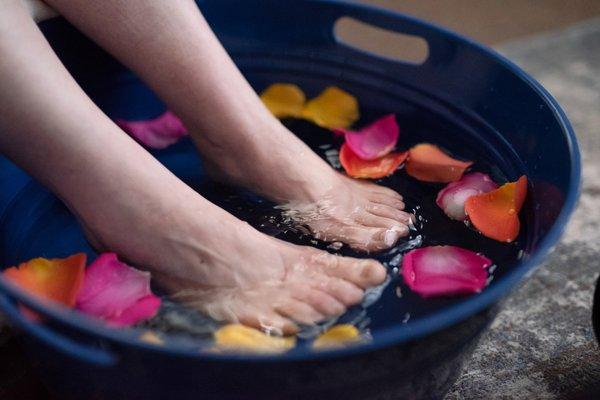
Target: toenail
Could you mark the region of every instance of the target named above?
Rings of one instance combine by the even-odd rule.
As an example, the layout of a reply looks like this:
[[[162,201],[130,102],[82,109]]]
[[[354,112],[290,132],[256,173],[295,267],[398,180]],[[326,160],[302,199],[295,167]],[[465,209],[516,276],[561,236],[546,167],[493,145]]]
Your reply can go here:
[[[331,315],[340,315],[346,312],[346,308],[343,304],[339,303],[335,302],[337,303],[332,303],[330,306]]]
[[[362,281],[370,281],[373,274],[372,272],[372,268],[368,265],[364,266],[360,274],[360,277]]]
[[[384,243],[388,246],[390,246],[394,245],[401,235],[403,233],[407,230],[407,226],[403,226],[395,225],[390,229],[385,232],[384,239]]]
[[[406,226],[402,225],[394,225],[390,230],[395,232],[399,232],[401,233],[405,231],[406,230]]]
[[[400,235],[398,231],[392,230],[387,230],[384,237],[384,243],[388,246],[393,246],[397,240],[398,240]]]
[[[385,269],[380,265],[368,265],[363,268],[360,277],[363,282],[374,283],[376,284],[380,283],[385,279],[386,273]]]

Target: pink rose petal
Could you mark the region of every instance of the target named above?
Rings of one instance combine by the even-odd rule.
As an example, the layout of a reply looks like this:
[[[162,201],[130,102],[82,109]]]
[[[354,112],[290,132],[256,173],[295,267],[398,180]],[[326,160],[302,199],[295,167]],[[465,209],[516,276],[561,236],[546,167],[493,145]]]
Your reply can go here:
[[[106,253],[99,256],[87,269],[83,284],[77,298],[77,309],[115,324],[120,325],[126,325],[138,322],[143,318],[150,318],[157,312],[161,300],[148,300],[149,297],[157,297],[152,294],[150,287],[150,273],[137,270],[119,261],[115,253]]]
[[[154,317],[161,304],[161,299],[155,295],[151,294],[139,300],[132,306],[125,310],[118,316],[111,319],[111,323],[118,326],[130,326],[151,318]]]
[[[134,121],[128,121],[121,119],[117,119],[116,122],[123,130],[140,142],[149,147],[159,149],[165,148],[174,143],[187,134],[187,130],[179,118],[170,111],[167,111],[159,117],[153,119]]]
[[[374,160],[384,156],[392,151],[396,145],[399,135],[399,129],[394,115],[390,114],[357,131],[353,131],[341,129],[333,130],[337,134],[344,134],[346,143],[355,154],[364,160]]]
[[[477,293],[485,287],[488,277],[487,268],[492,264],[491,260],[484,256],[455,246],[433,246],[412,250],[404,256],[402,266],[402,273],[405,283],[415,292],[424,297],[430,297]]]
[[[497,189],[498,185],[486,174],[475,172],[463,176],[460,180],[450,183],[443,189],[439,193],[437,197],[436,203],[450,218],[464,222],[467,218],[465,211],[465,203],[468,198]]]

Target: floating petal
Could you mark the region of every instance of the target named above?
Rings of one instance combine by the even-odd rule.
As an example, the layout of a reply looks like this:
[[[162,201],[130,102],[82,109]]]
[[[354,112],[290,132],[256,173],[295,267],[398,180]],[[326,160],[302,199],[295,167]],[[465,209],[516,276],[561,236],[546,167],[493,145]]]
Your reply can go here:
[[[464,207],[466,200],[475,195],[489,192],[498,188],[498,185],[486,174],[475,172],[463,176],[460,180],[450,183],[438,193],[436,203],[450,218],[464,222],[467,218]]]
[[[408,157],[408,152],[399,153],[399,152],[390,153],[378,159],[369,161],[361,159],[352,151],[345,142],[340,149],[340,162],[349,176],[356,178],[367,178],[376,179],[385,177],[393,174]]]
[[[281,83],[277,83],[271,85],[261,93],[260,97],[266,107],[270,110],[272,114],[278,118],[294,117],[298,118],[301,117],[303,108],[305,104],[306,100],[304,93],[297,85]]]
[[[350,324],[341,324],[334,326],[315,339],[313,343],[313,348],[318,349],[343,347],[349,345],[355,344],[363,339],[362,338],[360,332],[356,327]]]
[[[399,135],[399,128],[394,115],[390,114],[357,131],[341,129],[334,130],[334,133],[345,135],[345,142],[356,155],[364,160],[374,160],[384,156],[391,152],[396,145]]]
[[[90,266],[87,270],[82,288],[77,298],[77,308],[86,313],[105,320],[114,325],[132,325],[145,319],[149,319],[155,315],[160,305],[160,299],[152,294],[150,287],[150,273],[137,270],[119,261],[114,253],[106,253],[99,256]]]
[[[254,352],[261,353],[279,353],[284,352],[294,347],[296,342],[295,337],[281,337],[268,335],[256,329],[239,324],[230,324],[222,327],[214,333],[215,344],[218,349],[228,351]]]
[[[162,338],[156,333],[152,331],[145,331],[144,333],[140,335],[139,339],[144,342],[149,344],[158,345],[156,346],[164,345],[164,342]]]
[[[471,162],[458,160],[451,157],[434,145],[423,143],[415,146],[409,150],[409,158],[406,165],[406,170],[409,175],[421,181],[446,183],[459,180],[466,169],[474,163]]]
[[[344,91],[336,87],[328,87],[318,96],[307,102],[302,112],[302,116],[322,127],[332,129],[344,129],[348,128],[359,119],[359,112],[358,103],[355,97]]]
[[[173,112],[168,111],[156,118],[147,120],[132,121],[128,121],[121,119],[117,119],[116,123],[126,132],[140,142],[149,147],[157,149],[163,149],[176,142],[182,137],[186,135],[188,131],[179,118]]]
[[[527,180],[526,176],[521,176],[518,181],[505,184],[493,191],[479,195],[471,197],[465,202],[465,211],[474,227],[478,229],[484,236],[503,242],[511,242],[515,240],[519,233],[520,227],[519,214],[525,199],[527,192]]]
[[[21,264],[17,267],[12,267],[5,270],[3,275],[6,279],[32,294],[47,299],[53,300],[69,307],[73,307],[75,305],[77,294],[82,286],[84,275],[86,260],[86,255],[82,253],[63,259],[53,259],[37,258]]]
[[[125,309],[118,315],[113,316],[110,320],[111,323],[118,326],[130,326],[149,319],[153,318],[156,314],[161,304],[161,299],[157,296],[151,294],[142,298],[129,307]]]
[[[477,293],[485,287],[488,277],[487,268],[492,264],[491,260],[480,254],[454,246],[433,246],[412,250],[404,256],[402,266],[402,273],[405,283],[415,292],[424,297],[447,296],[451,295]]]

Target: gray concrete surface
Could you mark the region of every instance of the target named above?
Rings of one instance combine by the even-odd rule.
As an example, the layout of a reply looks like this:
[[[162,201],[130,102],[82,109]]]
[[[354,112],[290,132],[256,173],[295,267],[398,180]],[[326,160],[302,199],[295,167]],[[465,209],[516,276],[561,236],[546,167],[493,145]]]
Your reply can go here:
[[[600,19],[594,19],[567,29],[536,37],[524,39],[502,46],[499,50],[534,76],[550,91],[564,108],[576,131],[583,154],[583,188],[580,203],[562,241],[548,261],[509,298],[491,328],[482,339],[474,354],[446,400],[471,399],[600,399],[600,350],[595,341],[591,325],[591,307],[595,280],[600,272],[600,125]]]

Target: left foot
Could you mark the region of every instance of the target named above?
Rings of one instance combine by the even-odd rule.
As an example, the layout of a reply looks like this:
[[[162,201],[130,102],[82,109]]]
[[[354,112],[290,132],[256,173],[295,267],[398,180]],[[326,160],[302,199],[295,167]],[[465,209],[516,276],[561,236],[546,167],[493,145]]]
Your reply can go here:
[[[405,206],[401,195],[391,189],[368,182],[351,179],[338,173],[278,121],[274,119],[254,135],[240,135],[238,145],[217,146],[211,141],[199,139],[199,146],[206,166],[214,177],[245,187],[281,204],[286,214],[297,222],[309,228],[315,237],[327,241],[340,241],[356,249],[364,251],[378,251],[392,247],[399,238],[408,234],[411,215],[403,211]]]

